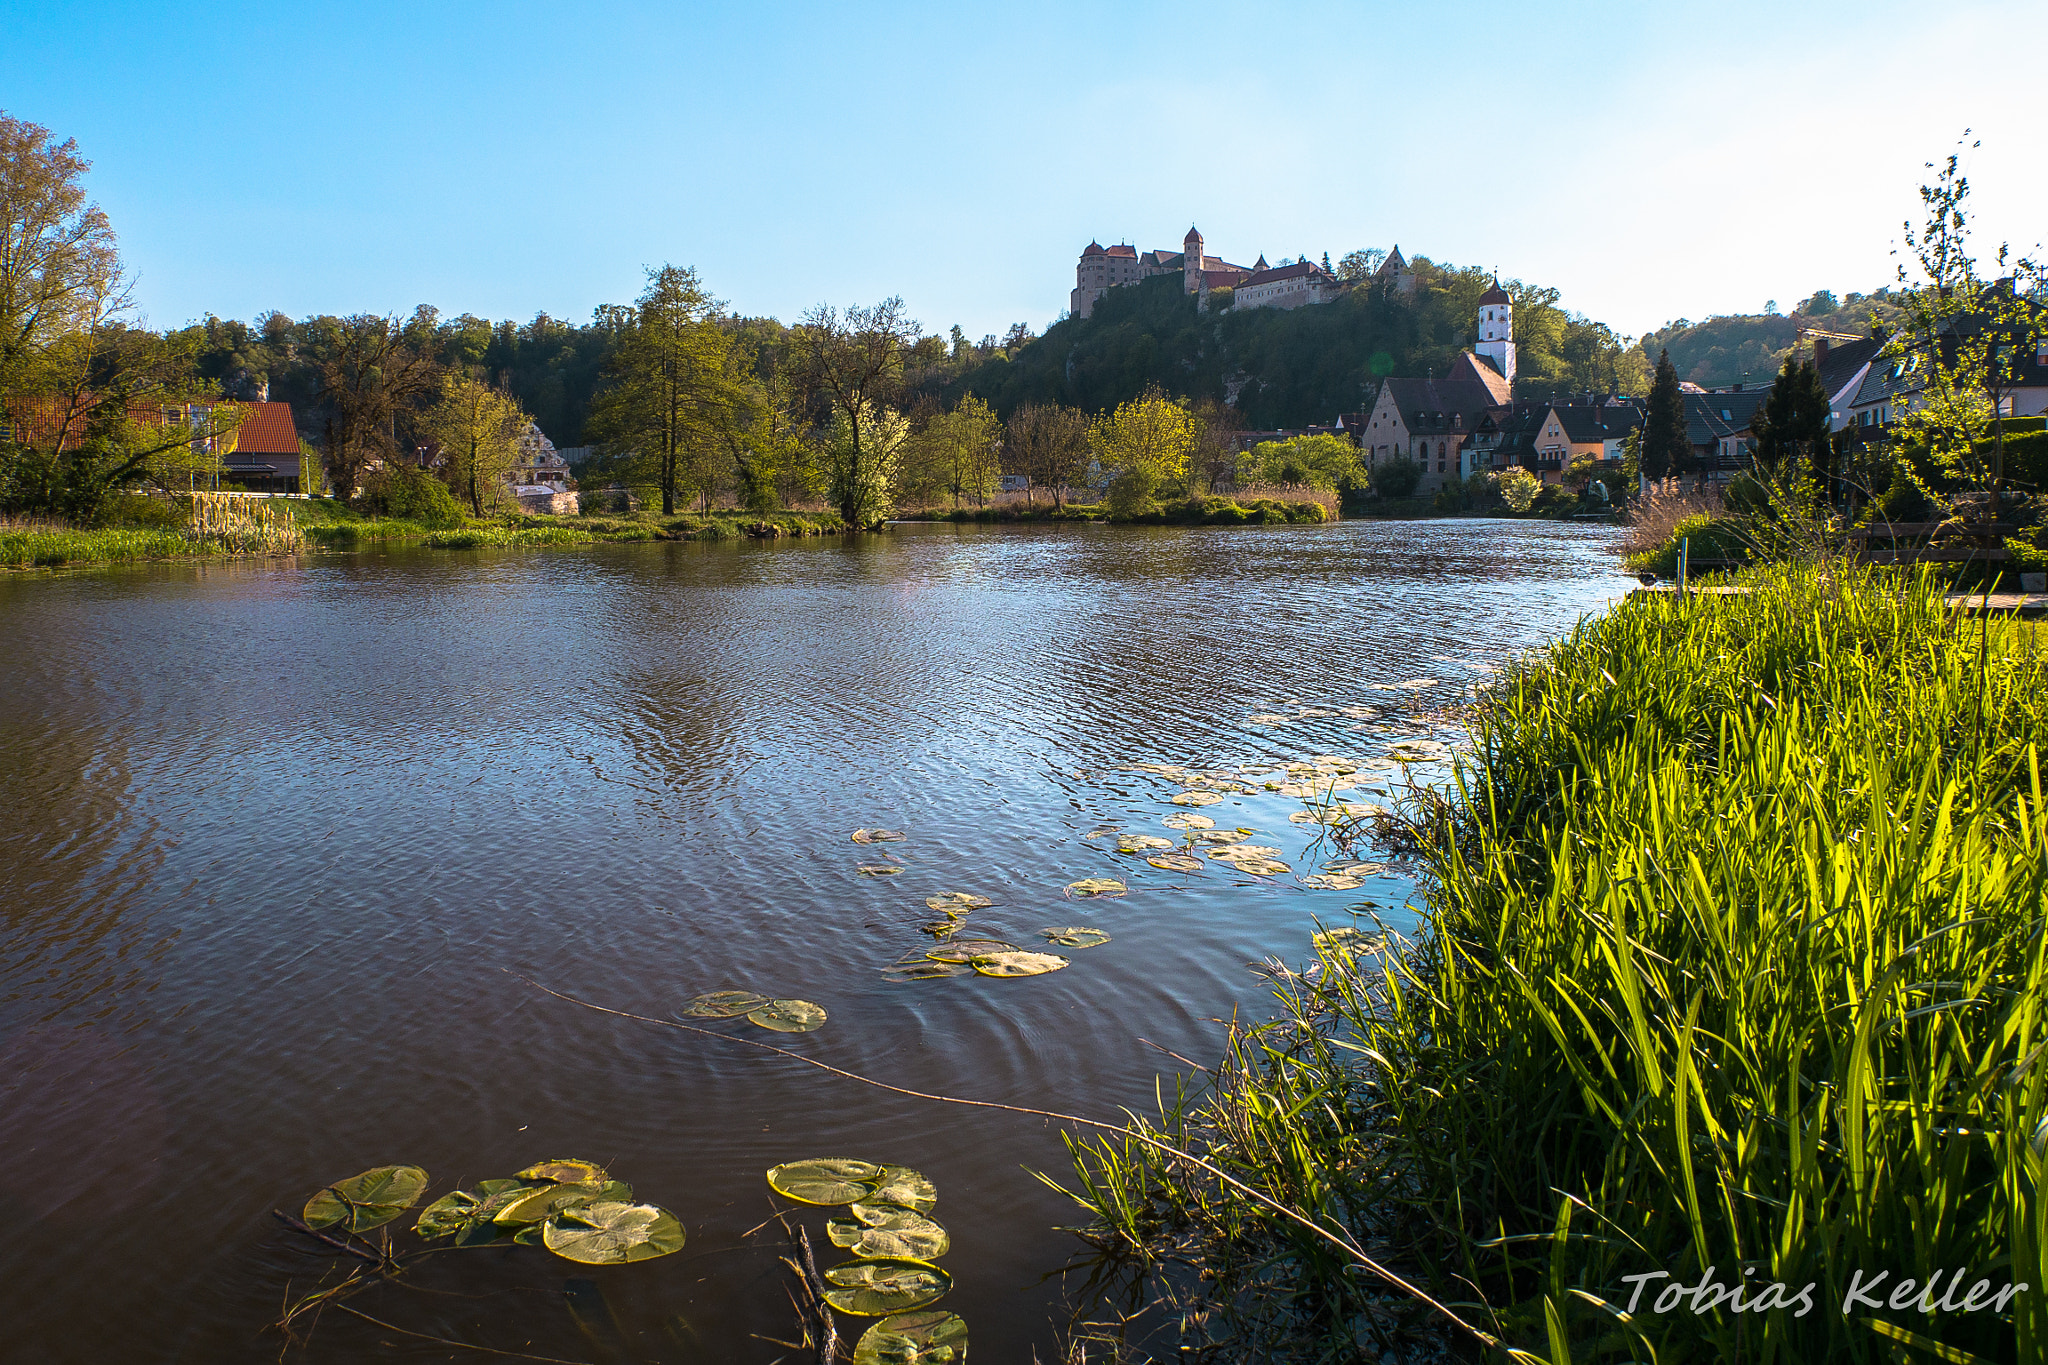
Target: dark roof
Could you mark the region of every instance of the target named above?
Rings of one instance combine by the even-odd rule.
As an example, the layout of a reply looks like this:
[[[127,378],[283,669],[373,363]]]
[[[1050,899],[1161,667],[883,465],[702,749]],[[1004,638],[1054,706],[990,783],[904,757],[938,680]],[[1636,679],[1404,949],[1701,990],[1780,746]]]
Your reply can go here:
[[[1161,269],[1170,270],[1183,268],[1185,257],[1184,253],[1173,253],[1157,250],[1144,253],[1140,259]]]
[[[1725,437],[1736,435],[1747,430],[1755,412],[1768,397],[1768,388],[1759,388],[1740,392],[1724,391],[1682,395],[1689,443],[1696,447],[1713,446]]]
[[[1134,246],[1126,244],[1119,244],[1105,249],[1103,254],[1111,257],[1128,258],[1134,258],[1137,254]]]
[[[1507,381],[1490,357],[1481,357],[1470,351],[1464,351],[1453,358],[1448,379],[1482,383],[1492,392],[1497,402],[1505,404],[1512,398]]]
[[[1504,304],[1510,304],[1511,300],[1509,296],[1500,286],[1497,279],[1493,284],[1479,299],[1478,304],[1482,306]]]
[[[1384,383],[1410,433],[1475,430],[1491,409],[1499,406],[1491,390],[1483,383],[1451,379],[1390,378]]]
[[[1858,370],[1875,357],[1884,344],[1882,339],[1874,336],[1841,343],[1830,342],[1825,353],[1817,360],[1816,369],[1823,389],[1831,399],[1856,376]]]
[[[1631,404],[1593,404],[1555,404],[1548,409],[1557,416],[1568,440],[1574,444],[1587,444],[1620,439],[1643,424],[1643,414]]]
[[[1245,285],[1255,285],[1312,275],[1330,277],[1317,265],[1311,262],[1298,262],[1284,267],[1257,270],[1241,283]]]
[[[1082,254],[1084,258],[1105,254],[1104,248],[1098,243],[1091,240],[1090,244],[1085,248]]]

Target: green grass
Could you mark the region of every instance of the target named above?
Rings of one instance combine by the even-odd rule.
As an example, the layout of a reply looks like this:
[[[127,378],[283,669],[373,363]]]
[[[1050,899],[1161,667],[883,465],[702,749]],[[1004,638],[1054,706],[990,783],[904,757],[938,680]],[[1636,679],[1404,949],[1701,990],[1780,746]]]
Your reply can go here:
[[[53,567],[161,559],[218,556],[224,551],[213,542],[189,540],[182,532],[170,530],[115,528],[90,530],[52,529],[16,529],[0,527],[0,566],[11,568]]]
[[[1412,951],[1392,961],[1324,949],[1319,979],[1282,982],[1278,1022],[1236,1035],[1225,1065],[1164,1106],[1158,1129],[1277,1199],[1379,1245],[1482,1329],[1543,1360],[1891,1361],[1899,1330],[1945,1345],[1950,1361],[2034,1361],[2048,1352],[2048,1203],[2041,1185],[2048,1134],[2048,967],[2043,953],[2048,847],[2038,753],[2048,735],[2048,658],[2025,626],[1943,614],[1935,581],[1842,570],[1756,572],[1746,597],[1633,599],[1505,677],[1478,711],[1460,801],[1419,803],[1409,835],[1429,867],[1426,924]],[[1103,1244],[1155,1258],[1174,1248],[1203,1269],[1212,1332],[1293,1333],[1336,1359],[1364,1358],[1359,1315],[1388,1294],[1334,1249],[1129,1140],[1076,1147],[1078,1185]],[[2034,1285],[2002,1312],[1840,1311],[1853,1273],[1919,1281],[1964,1267],[1973,1280]],[[1654,1311],[1658,1280],[1627,1322],[1628,1275],[1659,1271],[1696,1285],[1709,1265],[1720,1283],[1812,1285],[1813,1312]]]
[[[1182,499],[1154,505],[1151,510],[1128,516],[1110,515],[1105,519],[1122,524],[1173,525],[1319,524],[1331,519],[1323,505],[1310,501],[1285,502],[1273,499],[1258,499],[1242,505],[1230,497],[1205,496]]]

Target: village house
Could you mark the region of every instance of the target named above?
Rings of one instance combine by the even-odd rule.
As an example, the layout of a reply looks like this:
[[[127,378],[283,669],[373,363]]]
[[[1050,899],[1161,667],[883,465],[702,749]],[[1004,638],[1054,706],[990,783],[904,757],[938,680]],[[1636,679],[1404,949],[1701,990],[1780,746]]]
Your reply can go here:
[[[222,458],[222,478],[252,492],[293,493],[318,491],[301,487],[301,446],[290,403],[263,401],[236,404],[248,413],[241,426],[224,442],[227,446]]]

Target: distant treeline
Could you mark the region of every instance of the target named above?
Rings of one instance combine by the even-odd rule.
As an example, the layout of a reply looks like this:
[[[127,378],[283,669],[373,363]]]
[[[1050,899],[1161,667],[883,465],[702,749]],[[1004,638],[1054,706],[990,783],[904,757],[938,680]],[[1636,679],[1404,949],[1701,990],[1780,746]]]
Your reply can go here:
[[[1768,384],[1799,341],[1802,329],[1868,336],[1874,323],[1881,326],[1895,318],[1898,304],[1890,288],[1867,295],[1851,293],[1839,302],[1830,291],[1820,290],[1787,313],[1769,311],[1760,314],[1715,316],[1697,323],[1681,318],[1641,338],[1639,348],[1648,362],[1654,366],[1660,352],[1667,350],[1680,378],[1707,388],[1724,388],[1739,383]]]

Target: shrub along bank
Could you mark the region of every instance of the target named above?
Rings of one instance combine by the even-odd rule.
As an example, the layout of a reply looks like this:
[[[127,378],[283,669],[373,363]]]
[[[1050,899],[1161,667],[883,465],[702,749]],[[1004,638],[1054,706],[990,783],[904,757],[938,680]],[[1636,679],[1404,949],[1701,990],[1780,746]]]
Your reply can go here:
[[[1420,808],[1406,835],[1427,864],[1426,914],[1412,951],[1389,959],[1325,939],[1319,974],[1279,983],[1280,1021],[1236,1036],[1225,1066],[1194,1080],[1153,1129],[1286,1206],[1375,1248],[1478,1328],[1540,1359],[1782,1362],[1912,1359],[2011,1362],[2048,1358],[2048,1212],[2042,1187],[2048,1134],[2048,960],[2043,959],[2048,840],[2039,755],[2048,738],[2048,666],[2030,625],[1944,615],[1934,580],[1841,569],[1758,571],[1746,597],[1635,597],[1502,678],[1471,716],[1476,752],[1461,774],[1461,803]],[[1319,1359],[1372,1359],[1402,1332],[1398,1296],[1325,1242],[1191,1167],[1129,1140],[1077,1148],[1078,1193],[1105,1245],[1197,1265],[1208,1331],[1265,1350],[1316,1348]]]

